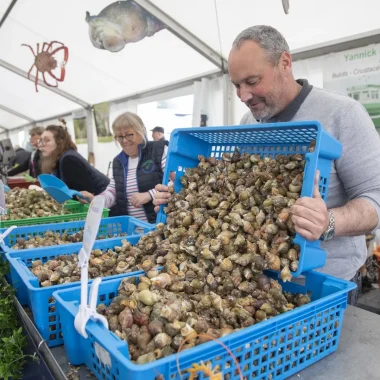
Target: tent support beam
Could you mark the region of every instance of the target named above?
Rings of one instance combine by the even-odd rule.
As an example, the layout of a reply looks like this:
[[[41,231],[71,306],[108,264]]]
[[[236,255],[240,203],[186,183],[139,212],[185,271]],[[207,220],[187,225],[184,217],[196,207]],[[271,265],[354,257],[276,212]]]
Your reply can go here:
[[[143,92],[134,94],[124,97],[108,100],[109,103],[116,103],[114,104],[130,101],[128,100],[133,100],[151,97],[159,94],[194,85],[194,82],[203,78],[212,79],[222,76],[222,72],[216,70],[211,72],[198,76],[191,77],[181,81],[176,82],[166,85],[153,88]],[[74,109],[73,111],[43,119],[37,120],[33,123],[37,124],[45,122],[50,120],[57,119],[63,117],[72,116],[72,113],[76,111]],[[21,130],[26,127],[30,126],[30,122],[21,126],[11,129],[12,133],[14,131]]]
[[[227,69],[226,61],[221,54],[216,51],[206,44],[201,40],[193,34],[186,29],[176,21],[156,6],[149,0],[135,0],[135,2],[166,25],[167,29],[183,41],[190,46],[200,54],[219,68],[224,71]]]
[[[8,7],[5,13],[0,21],[0,29],[1,27],[6,20],[15,4],[16,4],[17,0],[12,0],[11,4]]]
[[[14,110],[9,108],[2,105],[0,105],[0,109],[1,109],[18,117],[29,121],[30,123],[34,123],[35,121],[35,120]]]
[[[163,93],[179,89],[185,87],[189,86],[193,86],[194,82],[203,79],[201,78],[212,79],[222,76],[222,72],[218,70],[214,70],[216,71],[209,72],[202,75],[195,76],[179,81],[171,83],[134,94],[118,98],[112,99],[107,102],[112,103],[121,103],[126,101],[138,99],[151,97]]]
[[[15,131],[21,130],[28,127],[32,124],[37,124],[35,125],[48,121],[61,118],[67,117],[72,115],[76,110],[72,110],[74,111],[68,112],[63,114],[55,115],[51,117],[46,118],[37,120],[32,123],[27,123],[15,128],[10,129],[10,131],[14,132]]]
[[[71,101],[85,108],[91,108],[90,104],[58,88],[54,87],[47,86],[42,80],[38,80],[38,84],[43,87]],[[24,71],[2,60],[0,60],[0,67],[2,67],[16,74],[29,80],[28,78],[28,74]],[[35,78],[35,77],[31,75],[30,80],[34,82]]]
[[[380,29],[377,29],[370,31],[334,40],[319,44],[314,45],[299,49],[291,50],[293,61],[312,58],[317,57],[324,55],[362,47],[377,43],[380,43]]]
[[[73,112],[77,111],[76,110],[72,110],[74,111],[63,113],[65,114],[61,114],[46,118],[35,121],[35,124],[43,123],[47,121],[49,121],[55,119],[66,118],[64,117],[72,116]],[[26,124],[20,127],[16,127],[19,128],[23,128],[28,126],[30,124]],[[14,130],[13,128],[12,131]]]
[[[65,114],[61,114],[46,118],[33,121],[33,124],[37,124],[44,123],[44,122],[56,119],[63,118],[68,116],[72,116],[73,112],[78,111],[76,110],[72,110],[74,111],[63,113]],[[17,127],[9,130],[13,132],[14,131],[21,130],[30,126],[31,124],[32,123],[27,123]]]

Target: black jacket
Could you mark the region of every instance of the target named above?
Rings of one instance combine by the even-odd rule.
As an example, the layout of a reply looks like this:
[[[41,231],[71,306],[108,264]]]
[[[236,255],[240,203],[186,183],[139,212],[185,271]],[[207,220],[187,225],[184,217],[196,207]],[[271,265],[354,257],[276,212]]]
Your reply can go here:
[[[138,190],[140,192],[147,192],[152,189],[158,184],[162,183],[163,173],[161,166],[161,162],[165,147],[165,141],[159,141],[155,142],[149,141],[144,148],[141,144],[139,147],[139,152],[140,158],[136,171]],[[113,160],[113,176],[115,181],[116,193],[116,204],[112,211],[112,216],[123,215],[128,215],[126,191],[126,178],[128,170],[128,163],[129,157],[123,151]],[[143,207],[149,223],[156,223],[156,215],[152,201],[146,203]]]
[[[53,174],[59,178],[71,189],[79,191],[87,191],[93,194],[97,195],[103,192],[109,184],[109,178],[89,164],[86,159],[81,156],[76,150],[68,150],[62,154],[57,165],[57,169]]]
[[[16,157],[15,157],[10,161],[11,166],[17,165],[16,167],[8,171],[8,176],[12,176],[23,172],[27,170],[29,166],[30,156],[31,158],[31,152],[29,152],[22,148],[19,148],[15,150]]]
[[[164,141],[167,146],[169,145],[169,142],[164,138],[166,137],[163,137],[159,140],[157,141]]]
[[[29,170],[29,175],[33,177],[33,178],[37,178],[42,172],[41,171],[41,152],[38,150],[34,150],[32,153],[24,151],[29,154],[27,155],[29,159],[25,160],[25,158],[22,163],[21,163],[16,167],[8,171],[8,176],[13,176]]]

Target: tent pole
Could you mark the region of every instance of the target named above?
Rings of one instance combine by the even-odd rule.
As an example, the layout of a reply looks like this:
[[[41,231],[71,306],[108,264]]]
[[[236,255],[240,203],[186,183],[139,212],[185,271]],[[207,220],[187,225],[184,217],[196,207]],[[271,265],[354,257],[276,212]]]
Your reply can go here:
[[[201,40],[168,15],[150,1],[148,0],[134,0],[134,2],[141,6],[145,10],[158,19],[166,25],[167,29],[179,38],[220,69],[224,71],[227,66],[226,61],[221,54],[216,51],[206,44]]]
[[[212,79],[217,78],[221,76],[221,71],[217,70],[199,75],[193,76],[179,81],[164,85],[149,89],[135,94],[131,94],[126,96],[110,99],[106,102],[113,103],[118,103],[132,100],[141,99],[158,95],[167,92],[179,89],[185,87],[189,86],[193,86],[194,82],[201,80],[203,78]]]
[[[96,137],[94,133],[95,127],[94,110],[93,108],[88,110],[87,109],[86,115],[87,135],[88,154],[92,151],[95,155],[95,148],[94,150],[95,143],[95,139]]]
[[[224,74],[222,79],[223,87],[223,123],[226,127],[227,126],[233,125],[233,102],[232,100],[234,95],[232,85],[228,74]]]
[[[5,13],[0,21],[0,29],[1,27],[6,20],[15,4],[16,4],[17,0],[12,0],[11,4],[8,7]]]
[[[14,110],[9,108],[2,105],[0,105],[0,109],[1,109],[18,117],[29,121],[31,123],[35,123],[35,120],[25,115]]]
[[[77,104],[85,108],[91,108],[90,104],[64,91],[58,88],[54,87],[47,86],[42,80],[39,80],[38,83],[41,86]],[[28,74],[24,71],[0,59],[0,67],[2,67],[18,75],[27,79],[28,79]],[[31,75],[30,80],[34,82],[35,78],[35,77]]]

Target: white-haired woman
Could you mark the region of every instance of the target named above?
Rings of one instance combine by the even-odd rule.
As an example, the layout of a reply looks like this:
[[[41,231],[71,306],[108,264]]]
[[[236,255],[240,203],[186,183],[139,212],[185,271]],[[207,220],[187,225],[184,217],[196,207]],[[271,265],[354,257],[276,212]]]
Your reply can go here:
[[[154,196],[156,185],[162,183],[163,173],[165,166],[167,153],[168,149],[164,141],[147,141],[147,136],[145,127],[140,117],[132,112],[125,112],[116,118],[112,125],[115,139],[121,146],[122,152],[115,157],[113,161],[113,176],[108,187],[101,195],[105,197],[107,209],[112,207],[112,215],[129,215],[152,223],[156,223],[156,215],[152,201]],[[83,195],[91,201],[93,199],[93,195],[87,192],[82,192]]]

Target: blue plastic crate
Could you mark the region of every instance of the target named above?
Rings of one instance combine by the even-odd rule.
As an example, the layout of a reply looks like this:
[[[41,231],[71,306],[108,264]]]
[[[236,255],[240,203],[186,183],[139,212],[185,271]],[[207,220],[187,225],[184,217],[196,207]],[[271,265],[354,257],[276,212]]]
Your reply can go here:
[[[312,302],[299,308],[226,336],[219,339],[232,351],[239,363],[244,379],[284,379],[337,350],[343,321],[343,317],[347,304],[347,294],[357,286],[353,283],[312,271],[305,275],[306,281],[305,285],[281,282],[284,290],[294,293],[312,292]],[[62,290],[54,293],[62,323],[65,349],[70,363],[75,365],[84,364],[100,379],[110,380],[127,379],[141,380],[157,379],[160,374],[166,379],[189,379],[189,373],[185,371],[191,367],[193,363],[211,362],[212,368],[218,366],[222,370],[223,378],[240,380],[235,363],[222,346],[212,341],[181,352],[178,356],[182,377],[178,373],[176,361],[177,355],[172,355],[148,364],[138,365],[130,362],[127,342],[121,340],[113,333],[98,323],[91,321],[86,325],[87,339],[78,334],[74,327],[74,318],[78,311],[80,292],[80,286],[69,290]],[[98,302],[108,305],[115,296],[121,280],[117,279],[102,283],[99,288]]]
[[[36,249],[7,252],[6,256],[10,264],[12,281],[16,292],[16,295],[21,305],[30,307],[33,315],[34,322],[42,337],[48,344],[51,347],[63,344],[63,341],[59,316],[56,310],[56,302],[52,295],[55,290],[71,288],[77,286],[80,282],[76,282],[45,287],[40,287],[38,279],[30,270],[33,261],[38,260],[44,262],[51,260],[60,255],[78,253],[83,244],[80,243],[74,243],[70,245],[55,246],[41,249]],[[96,241],[94,245],[93,249],[108,249],[121,244],[122,239],[126,239],[134,246],[139,240],[141,235]],[[123,277],[125,274],[103,277],[103,281]]]
[[[76,221],[61,223],[36,225],[30,226],[22,226],[18,227],[9,234],[0,245],[0,256],[2,261],[6,260],[5,256],[5,252],[15,251],[20,252],[20,256],[25,250],[13,250],[11,247],[15,245],[18,238],[23,238],[27,240],[29,236],[44,236],[47,231],[51,231],[61,233],[73,234],[83,230],[85,224],[85,220]],[[98,237],[102,236],[107,238],[108,236],[115,237],[121,233],[125,233],[129,236],[132,236],[145,234],[155,229],[155,224],[151,224],[129,216],[120,216],[118,217],[102,218],[100,224],[98,235]],[[5,275],[10,284],[12,280],[10,274]],[[37,249],[47,249],[51,247],[38,247]],[[6,227],[5,229],[0,229],[0,234],[6,231]],[[66,243],[70,245],[74,243]]]
[[[61,234],[66,233],[70,235],[84,230],[85,220],[80,221],[76,221],[60,223],[28,226],[20,226],[13,230],[4,240],[0,247],[5,252],[9,252],[16,243],[18,238],[23,238],[28,241],[29,236],[33,237],[45,235],[46,231],[50,231]],[[99,227],[98,237],[103,236],[103,238],[113,238],[122,233],[129,235],[141,235],[155,229],[155,225],[145,222],[133,217],[127,216],[119,216],[117,217],[102,218]],[[4,228],[0,230],[0,235],[8,229]]]
[[[318,121],[306,121],[304,122],[294,122],[231,127],[184,128],[174,130],[171,135],[163,183],[168,184],[170,172],[174,171],[176,175],[174,185],[175,192],[179,191],[183,186],[180,181],[186,168],[192,168],[198,165],[198,155],[221,158],[223,153],[233,153],[238,147],[241,153],[259,154],[263,157],[274,157],[278,155],[304,154],[306,162],[301,196],[312,197],[316,170],[320,170],[319,187],[322,198],[327,199],[329,180],[332,161],[339,158],[342,152],[342,144],[324,130]],[[298,270],[291,273],[296,277],[303,273],[324,266],[326,261],[326,252],[320,248],[320,241],[309,242],[298,234],[293,242],[301,247]],[[166,217],[162,206],[156,221],[165,223]],[[315,148],[312,153],[308,153],[309,144],[315,140]]]

